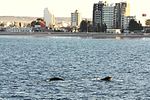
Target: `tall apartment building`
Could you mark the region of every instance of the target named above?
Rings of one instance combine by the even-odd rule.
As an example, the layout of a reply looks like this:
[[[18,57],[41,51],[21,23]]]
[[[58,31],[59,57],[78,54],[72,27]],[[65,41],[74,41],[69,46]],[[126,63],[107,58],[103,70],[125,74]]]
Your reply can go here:
[[[98,24],[102,25],[103,23],[103,9],[104,3],[101,1],[97,2],[99,3],[94,3],[93,8],[93,26],[96,27],[97,25]]]
[[[115,6],[115,11],[114,24],[114,28],[123,29],[124,27],[124,20],[126,12],[127,3],[125,2],[119,2],[121,3],[116,3]]]
[[[54,15],[49,12],[48,8],[45,8],[44,11],[44,21],[46,22],[46,26],[49,27],[53,28],[55,25],[55,19]]]
[[[124,23],[125,17],[127,14],[128,16],[130,12],[130,8],[129,5],[127,9],[127,4],[126,2],[122,2],[116,3],[113,5],[109,5],[105,3],[107,2],[103,3],[102,1],[98,1],[100,2],[94,4],[93,7],[93,26],[95,26],[96,27],[99,22],[100,25],[105,24],[106,24],[108,29],[113,29],[111,28],[120,29],[124,29]]]
[[[108,29],[110,29],[114,28],[114,15],[115,7],[111,5],[106,5],[108,6],[104,6],[103,9],[103,23],[106,24]]]
[[[77,9],[74,13],[71,13],[71,26],[73,27],[76,26],[74,27],[79,27],[81,22],[81,15],[78,11]]]

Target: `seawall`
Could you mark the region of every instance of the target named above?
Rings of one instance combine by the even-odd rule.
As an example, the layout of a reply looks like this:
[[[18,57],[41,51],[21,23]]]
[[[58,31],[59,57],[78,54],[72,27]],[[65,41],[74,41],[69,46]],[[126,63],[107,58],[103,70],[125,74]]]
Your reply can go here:
[[[121,38],[119,39],[128,38],[150,38],[150,34],[131,34],[133,35],[129,34],[128,35],[122,34],[115,34],[105,33],[91,32],[85,33],[87,32],[78,32],[74,33],[70,32],[0,32],[0,36],[5,35],[13,36],[14,35],[29,36],[55,36],[70,37],[74,37],[89,38],[119,38],[117,39]]]

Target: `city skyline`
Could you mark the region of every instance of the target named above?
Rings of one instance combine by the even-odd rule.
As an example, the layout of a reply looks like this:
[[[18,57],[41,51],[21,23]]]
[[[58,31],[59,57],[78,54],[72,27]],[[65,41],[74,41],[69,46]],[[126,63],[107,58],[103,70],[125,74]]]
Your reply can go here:
[[[92,14],[93,4],[98,2],[101,0],[74,0],[76,1],[66,0],[61,1],[55,0],[56,1],[48,0],[13,0],[3,0],[2,2],[1,0],[0,12],[0,16],[28,16],[39,17],[43,17],[43,12],[44,8],[48,7],[50,11],[51,12],[57,17],[70,17],[70,13],[77,9],[78,10],[80,11],[82,17],[88,18],[92,18]],[[130,3],[131,11],[131,15],[136,16],[137,16],[137,19],[142,19],[142,15],[143,13],[147,14],[147,17],[150,17],[150,13],[149,10],[150,8],[148,4],[148,0],[142,0],[142,2],[138,2],[131,0]],[[104,0],[102,1],[107,1],[108,3],[112,3],[125,1],[127,0]]]

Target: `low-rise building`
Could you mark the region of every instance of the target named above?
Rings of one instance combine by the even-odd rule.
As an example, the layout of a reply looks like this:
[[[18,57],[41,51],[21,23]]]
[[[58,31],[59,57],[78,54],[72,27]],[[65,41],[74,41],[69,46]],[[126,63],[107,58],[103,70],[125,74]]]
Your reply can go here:
[[[124,29],[127,30],[128,30],[130,20],[132,19],[136,20],[136,17],[134,16],[125,16],[124,19]]]
[[[4,31],[9,32],[32,32],[32,28],[22,28],[24,27],[20,28],[13,27],[11,28],[12,27],[8,28],[10,27],[6,28],[6,30]]]

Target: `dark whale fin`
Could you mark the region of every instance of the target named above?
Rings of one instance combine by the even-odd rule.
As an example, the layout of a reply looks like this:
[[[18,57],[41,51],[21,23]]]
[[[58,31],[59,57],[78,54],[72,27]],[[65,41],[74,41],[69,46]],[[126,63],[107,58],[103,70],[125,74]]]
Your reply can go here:
[[[112,77],[111,76],[107,76],[107,77],[101,79],[101,80],[106,81],[111,81],[112,79]]]
[[[64,79],[62,78],[56,77],[52,77],[54,78],[49,78],[49,81],[64,81]]]

